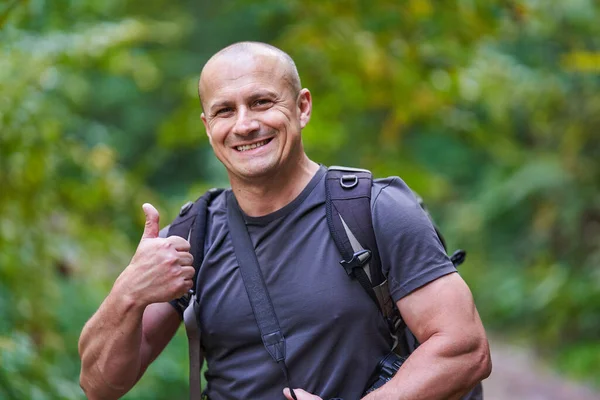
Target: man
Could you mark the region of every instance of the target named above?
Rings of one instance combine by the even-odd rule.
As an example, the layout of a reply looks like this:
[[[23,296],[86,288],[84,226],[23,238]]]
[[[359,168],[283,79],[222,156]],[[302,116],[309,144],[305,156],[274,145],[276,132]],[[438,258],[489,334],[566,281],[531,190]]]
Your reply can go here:
[[[204,112],[201,117],[215,154],[227,169],[232,191],[244,217],[270,295],[287,342],[286,362],[297,399],[359,398],[379,360],[390,350],[391,343],[387,326],[360,285],[347,277],[338,262],[340,257],[330,236],[325,217],[324,168],[309,159],[302,148],[301,132],[310,120],[312,105],[311,92],[302,88],[293,60],[279,49],[261,43],[245,42],[226,47],[209,60],[201,73],[199,92]],[[470,292],[449,261],[431,225],[405,184],[397,178],[378,181],[373,186],[373,221],[384,271],[388,276],[390,291],[406,323],[421,343],[393,379],[364,399],[457,399],[490,373],[491,365],[487,340]],[[134,257],[116,281],[108,296],[84,328],[78,345],[82,361],[81,384],[89,399],[111,399],[120,397],[132,387],[173,336],[181,321],[181,311],[173,300],[185,295],[192,286],[194,272],[189,242],[179,237],[159,238],[159,216],[154,206],[143,204],[147,224]],[[259,399],[292,398],[279,366],[271,359],[264,348],[240,274],[228,231],[225,192],[210,204],[204,261],[197,277],[203,352],[208,364],[206,395],[211,399]]]

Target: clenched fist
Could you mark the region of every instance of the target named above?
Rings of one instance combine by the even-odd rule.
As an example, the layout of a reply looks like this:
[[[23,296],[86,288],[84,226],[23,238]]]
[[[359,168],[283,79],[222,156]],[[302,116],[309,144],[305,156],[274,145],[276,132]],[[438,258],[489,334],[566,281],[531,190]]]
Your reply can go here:
[[[146,219],[143,235],[135,253],[130,263],[115,282],[115,286],[121,294],[132,297],[139,306],[145,306],[152,303],[165,302],[181,297],[192,288],[194,275],[193,258],[189,252],[190,246],[189,241],[177,236],[173,236],[166,238],[159,238],[159,212],[150,204],[146,203],[142,206]]]

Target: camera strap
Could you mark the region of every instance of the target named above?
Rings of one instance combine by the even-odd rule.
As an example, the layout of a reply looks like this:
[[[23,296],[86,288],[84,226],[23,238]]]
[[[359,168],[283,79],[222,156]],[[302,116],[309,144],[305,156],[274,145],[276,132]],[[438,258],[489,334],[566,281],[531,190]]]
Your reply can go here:
[[[297,399],[290,382],[289,372],[285,363],[286,348],[285,343],[285,338],[282,332],[263,278],[253,245],[240,209],[233,193],[229,191],[227,199],[227,216],[230,234],[240,271],[255,318],[260,331],[263,343],[267,351],[273,359],[281,368],[293,398]]]

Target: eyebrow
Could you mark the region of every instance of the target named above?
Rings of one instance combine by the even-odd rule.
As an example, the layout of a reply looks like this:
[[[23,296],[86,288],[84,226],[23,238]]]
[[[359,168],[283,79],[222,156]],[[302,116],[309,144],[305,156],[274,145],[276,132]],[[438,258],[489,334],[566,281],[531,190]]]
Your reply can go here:
[[[274,92],[269,90],[260,90],[250,96],[249,96],[248,100],[251,102],[260,98],[266,97],[271,98],[276,98],[278,97],[277,93]]]

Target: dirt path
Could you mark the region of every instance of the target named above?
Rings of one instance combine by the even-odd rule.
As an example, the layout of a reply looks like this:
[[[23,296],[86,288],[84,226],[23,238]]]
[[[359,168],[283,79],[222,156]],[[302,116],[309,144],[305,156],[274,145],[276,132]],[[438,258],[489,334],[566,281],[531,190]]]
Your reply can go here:
[[[568,381],[554,373],[540,363],[532,352],[515,346],[498,343],[498,341],[492,341],[491,345],[493,365],[492,375],[483,383],[485,400],[600,400],[600,393],[580,384]]]

